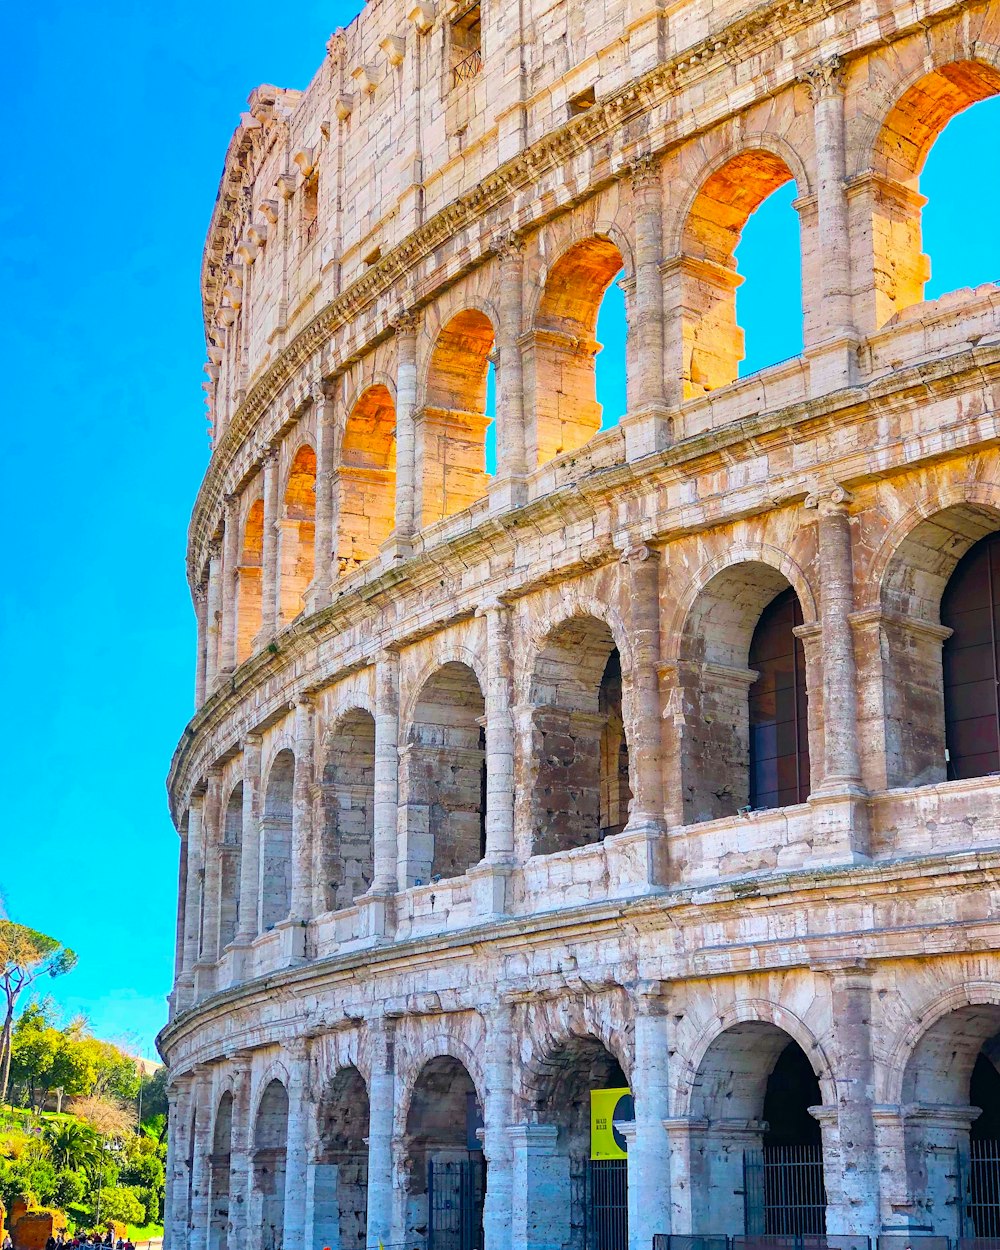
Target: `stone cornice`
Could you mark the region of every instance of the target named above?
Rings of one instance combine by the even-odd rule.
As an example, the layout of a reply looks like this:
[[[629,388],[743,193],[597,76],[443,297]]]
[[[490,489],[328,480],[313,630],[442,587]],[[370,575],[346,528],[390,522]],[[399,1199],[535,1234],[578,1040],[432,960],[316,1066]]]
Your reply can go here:
[[[432,632],[472,616],[479,603],[467,596],[420,614],[419,622],[388,639],[378,632],[379,618],[404,585],[415,593],[430,592],[445,578],[457,579],[487,546],[498,571],[509,561],[520,538],[593,518],[600,511],[640,495],[652,495],[659,487],[750,458],[816,431],[842,432],[848,420],[863,422],[874,410],[883,415],[933,393],[938,385],[956,392],[1000,381],[1000,345],[985,346],[910,366],[874,382],[730,424],[687,439],[634,465],[619,462],[565,485],[509,514],[484,514],[477,524],[420,551],[408,560],[373,574],[357,573],[330,607],[291,626],[276,637],[277,655],[264,651],[249,660],[209,698],[191,721],[174,754],[168,784],[175,824],[179,820],[178,799],[213,761],[199,758],[204,742],[218,734],[241,709],[252,704],[256,721],[242,730],[260,728],[287,712],[288,702],[301,688],[332,684],[369,663],[383,646],[407,646]],[[696,524],[724,523],[806,497],[816,470],[803,468],[786,481],[772,481],[767,492],[728,493],[724,509],[713,521],[699,520]],[[340,666],[310,673],[306,660],[321,642],[364,624],[370,645],[365,655],[352,655]],[[873,465],[864,446],[847,451],[836,464],[824,464],[824,472],[841,483],[857,484],[887,472],[892,445],[881,444],[877,465]],[[671,541],[691,529],[688,507],[684,506],[646,519],[643,541]],[[557,568],[563,578],[619,560],[621,554],[612,535],[588,548],[586,557]],[[935,439],[918,449],[916,436],[897,457],[902,468],[947,452]],[[511,603],[535,590],[533,581],[497,589]],[[979,429],[975,442],[981,447],[992,441]],[[968,433],[955,432],[960,447],[968,444]],[[974,416],[965,425],[978,428],[985,418]]]
[[[595,900],[570,907],[479,924],[460,931],[417,938],[324,959],[248,981],[214,994],[167,1024],[156,1041],[164,1057],[201,1033],[212,1039],[211,1022],[225,1019],[227,1031],[240,1027],[235,1013],[246,1009],[257,1020],[256,1008],[267,1002],[305,1003],[319,991],[346,991],[344,1006],[353,1012],[377,981],[489,950],[499,969],[506,954],[552,944],[562,949],[575,941],[606,950],[608,941],[620,941],[623,928],[642,936],[661,929],[692,933],[724,922],[736,907],[745,922],[753,914],[787,908],[819,918],[824,908],[854,903],[859,893],[877,901],[879,890],[895,907],[903,895],[957,893],[968,889],[994,888],[1000,871],[1000,848],[987,850],[917,856],[871,864],[795,870],[703,886],[682,885],[630,900]],[[831,935],[819,927],[792,944],[783,939],[761,940],[751,932],[745,941],[713,948],[686,944],[658,953],[661,966],[671,961],[675,968],[651,967],[649,952],[639,954],[640,975],[667,978],[728,976],[770,966],[765,952],[772,948],[782,952],[773,967],[811,969],[822,960],[877,962],[926,952],[931,934],[933,949],[958,955],[970,950],[1000,949],[1000,926],[993,917],[977,920],[962,919],[957,943],[947,941],[949,926],[936,919],[921,928],[911,924],[887,925]],[[263,1035],[255,1024],[256,1046],[272,1044],[305,1021],[291,1012]],[[476,1010],[477,990],[453,991],[452,1010]],[[202,1061],[202,1055],[187,1055],[188,1066]],[[503,992],[516,995],[518,986],[512,981]],[[358,970],[365,971],[365,988],[358,985]]]

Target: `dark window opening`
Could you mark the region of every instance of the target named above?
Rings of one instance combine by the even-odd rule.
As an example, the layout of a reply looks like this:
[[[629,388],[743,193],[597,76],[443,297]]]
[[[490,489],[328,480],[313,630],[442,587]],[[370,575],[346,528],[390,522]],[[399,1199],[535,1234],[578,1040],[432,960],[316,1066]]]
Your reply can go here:
[[[998,661],[998,615],[1000,611],[1000,533],[994,533],[976,543],[958,564],[945,589],[941,605],[941,623],[953,631],[942,651],[948,779],[975,778],[1000,771],[1000,704],[997,699],[1000,668]]]
[[[609,656],[600,685],[598,707],[605,720],[600,743],[600,798],[599,835],[601,839],[621,832],[627,824],[629,804],[632,796],[629,784],[629,758],[623,718],[621,656],[615,647]]]
[[[303,239],[305,243],[311,242],[316,236],[318,229],[318,176],[314,174],[303,183],[301,214]]]
[[[757,809],[769,809],[807,801],[810,788],[810,772],[805,661],[802,641],[792,632],[803,620],[798,598],[790,587],[778,595],[763,612],[754,632],[749,653],[749,667],[760,674],[750,689],[749,707],[750,807]]]
[[[482,67],[481,36],[481,8],[478,2],[465,7],[453,21],[451,25],[451,56],[453,87],[478,75]]]

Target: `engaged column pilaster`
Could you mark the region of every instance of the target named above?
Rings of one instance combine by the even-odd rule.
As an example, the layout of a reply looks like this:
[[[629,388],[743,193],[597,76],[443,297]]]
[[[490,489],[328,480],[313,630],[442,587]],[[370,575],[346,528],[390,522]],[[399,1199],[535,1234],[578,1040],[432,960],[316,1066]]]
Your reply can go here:
[[[499,262],[500,280],[497,337],[496,422],[497,430],[497,469],[490,487],[490,507],[495,510],[518,506],[525,501],[525,479],[527,472],[523,369],[522,362],[524,241],[513,232],[505,231],[492,240],[492,249]]]
[[[417,494],[415,477],[416,455],[415,413],[417,390],[416,346],[419,321],[415,314],[404,313],[392,321],[397,347],[396,415],[396,505],[394,541],[397,555],[403,556],[409,552],[409,541],[418,526],[415,511]]]
[[[370,1061],[368,1187],[367,1196],[368,1246],[395,1244],[399,1240],[393,1227],[394,1202],[392,1149],[395,1107],[394,1023],[390,1020],[381,1019],[368,1022],[367,1029]]]
[[[225,511],[222,561],[221,634],[219,669],[220,676],[232,674],[236,666],[237,632],[237,600],[239,553],[239,497],[228,493],[225,497]]]
[[[254,649],[259,650],[271,640],[278,628],[279,598],[278,590],[279,572],[279,539],[280,517],[279,482],[279,447],[270,447],[263,458],[264,482],[264,516],[262,546],[262,629]]]
[[[375,723],[373,881],[370,890],[356,902],[359,910],[359,932],[368,939],[376,941],[391,936],[394,925],[393,898],[397,890],[398,858],[397,826],[399,753],[398,748],[399,717],[398,654],[387,650],[378,655],[375,668]]]
[[[321,380],[313,385],[312,398],[317,415],[317,467],[313,581],[306,593],[307,612],[317,612],[331,603],[331,585],[334,574],[335,513],[334,494],[338,436],[335,402]]]
[[[245,979],[251,974],[251,947],[259,931],[259,865],[260,841],[261,735],[251,732],[243,740],[243,794],[238,929],[232,946],[239,953],[233,962],[233,974],[235,982]]]

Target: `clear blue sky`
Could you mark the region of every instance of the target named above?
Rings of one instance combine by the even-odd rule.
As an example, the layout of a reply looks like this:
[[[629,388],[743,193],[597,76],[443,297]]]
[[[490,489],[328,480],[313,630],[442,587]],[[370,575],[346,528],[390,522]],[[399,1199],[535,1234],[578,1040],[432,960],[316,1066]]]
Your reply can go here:
[[[8,92],[0,222],[5,357],[3,523],[8,540],[0,597],[0,634],[6,709],[0,780],[5,804],[0,886],[10,916],[55,935],[79,951],[79,969],[49,986],[66,1012],[86,1011],[101,1035],[128,1039],[150,1055],[172,976],[177,842],[166,811],[164,779],[174,745],[192,709],[194,621],[184,577],[185,531],[191,504],[208,455],[200,384],[204,350],[198,284],[201,249],[227,144],[250,89],[262,82],[304,88],[320,63],[329,32],[352,18],[357,5],[311,0],[279,6],[174,0],[150,6],[111,0],[84,5],[55,0],[45,6],[9,5],[0,30],[0,51]],[[935,259],[934,292],[1000,276],[1000,241],[991,229],[1000,192],[996,147],[1000,109],[991,101],[948,130],[927,171],[927,246]],[[797,352],[796,282],[777,279],[797,247],[790,192],[778,192],[748,228],[739,263],[749,280],[741,295],[741,316],[748,329],[748,370]],[[609,417],[621,409],[621,336],[613,292],[602,320],[601,394]],[[975,163],[975,215],[967,221],[959,173]]]

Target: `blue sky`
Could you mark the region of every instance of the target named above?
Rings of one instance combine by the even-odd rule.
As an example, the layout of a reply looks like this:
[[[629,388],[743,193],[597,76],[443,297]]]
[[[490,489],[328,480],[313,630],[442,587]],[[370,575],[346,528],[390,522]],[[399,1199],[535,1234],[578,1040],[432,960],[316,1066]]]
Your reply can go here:
[[[166,809],[164,779],[172,750],[192,708],[195,627],[183,572],[186,523],[208,453],[201,386],[204,351],[198,285],[201,249],[227,144],[249,91],[260,82],[304,88],[320,63],[329,32],[350,20],[358,6],[311,0],[280,6],[174,0],[150,6],[111,0],[85,5],[55,0],[44,6],[9,5],[0,38],[8,101],[0,217],[3,329],[8,366],[3,382],[6,572],[0,584],[0,651],[7,699],[0,782],[6,806],[0,889],[10,916],[55,935],[80,953],[78,970],[48,986],[66,1012],[87,1011],[97,1031],[151,1054],[172,975],[177,843]],[[998,102],[987,102],[949,128],[927,167],[926,246],[934,258],[933,293],[1000,276],[1000,238],[990,229],[1000,197]],[[749,224],[741,251],[741,317],[748,330],[748,370],[797,351],[796,223],[789,190],[777,193]],[[600,393],[609,418],[622,408],[622,316],[613,291],[600,322]],[[972,163],[977,209],[968,221],[959,174]]]

